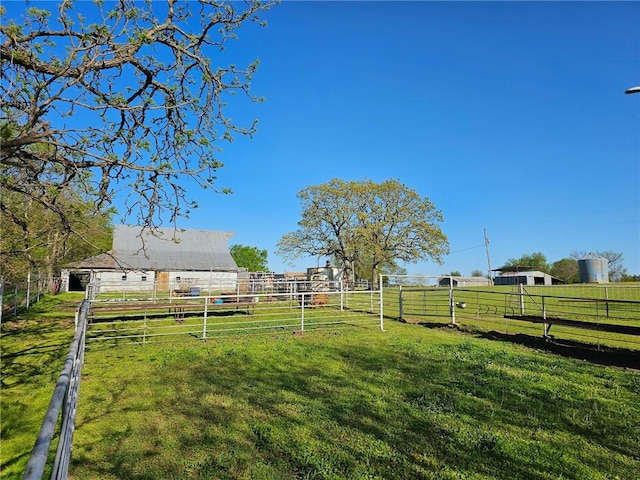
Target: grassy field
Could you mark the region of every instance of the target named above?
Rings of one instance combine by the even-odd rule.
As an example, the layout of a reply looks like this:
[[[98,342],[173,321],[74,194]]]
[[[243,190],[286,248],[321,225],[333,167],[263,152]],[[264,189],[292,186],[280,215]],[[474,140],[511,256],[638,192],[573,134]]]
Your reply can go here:
[[[179,345],[152,345],[89,349],[85,359],[71,470],[72,479],[430,479],[567,479],[640,479],[640,371],[600,366],[505,342],[492,341],[453,330],[387,321],[382,333],[374,325],[315,331],[299,337],[290,333],[228,336],[202,343],[194,339]],[[14,322],[3,325],[2,479],[19,478],[39,425],[72,334],[62,316],[47,314],[38,324]]]
[[[3,319],[0,340],[1,363],[0,416],[1,431],[0,436],[0,479],[21,478],[27,461],[61,370],[73,336],[74,315],[76,307],[83,297],[82,294],[67,294],[53,297],[49,295],[16,318]]]
[[[547,318],[558,318],[596,323],[640,327],[640,285],[636,284],[613,286],[592,285],[535,286],[525,287],[529,295],[519,296],[517,287],[506,286],[459,288],[454,290],[456,304],[464,303],[465,308],[455,308],[456,321],[461,327],[481,331],[496,331],[513,334],[517,333],[540,337],[544,331],[542,325],[516,319],[520,314],[542,317],[544,309]],[[440,324],[450,323],[449,290],[445,288],[422,289],[418,288],[404,288],[402,294],[402,317],[409,322]],[[570,327],[554,326],[550,333],[559,339],[589,343],[596,348],[600,346],[640,350],[640,337],[636,336]],[[397,317],[400,313],[399,290],[388,288],[384,292],[385,315]],[[600,301],[586,301],[578,299],[600,299]],[[508,320],[504,315],[512,315]],[[605,303],[604,299],[612,300]]]

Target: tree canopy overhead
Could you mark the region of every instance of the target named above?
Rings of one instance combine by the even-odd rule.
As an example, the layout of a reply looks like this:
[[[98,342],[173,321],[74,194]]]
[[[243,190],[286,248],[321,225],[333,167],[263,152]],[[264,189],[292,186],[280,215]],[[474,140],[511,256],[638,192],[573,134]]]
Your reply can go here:
[[[61,192],[69,196],[68,186],[96,211],[111,203],[115,192],[122,188],[130,192],[122,216],[133,223],[153,228],[165,219],[174,222],[195,206],[182,182],[187,177],[205,188],[226,192],[215,184],[216,172],[222,165],[217,159],[220,141],[232,141],[235,135],[253,135],[256,122],[238,126],[224,110],[230,95],[240,93],[250,101],[260,101],[250,92],[250,82],[258,62],[243,66],[217,64],[216,57],[240,26],[248,22],[262,22],[258,15],[275,3],[250,0],[239,2],[207,0],[190,1],[140,2],[132,0],[77,2],[62,0],[58,5],[24,2],[24,11],[8,13],[6,6],[0,6],[1,103],[0,112],[1,156],[0,187],[38,202],[66,222],[67,212],[59,201]]]
[[[314,257],[322,256],[339,260],[351,277],[357,268],[367,264],[374,280],[381,266],[394,264],[398,261],[410,263],[429,258],[442,264],[442,256],[448,253],[448,241],[438,225],[443,221],[442,214],[427,197],[422,198],[414,191],[394,179],[378,183],[371,181],[346,181],[334,179],[326,183],[306,188],[298,193],[302,209],[302,218],[298,223],[299,229],[283,236],[278,244],[278,254],[289,260],[306,255]]]

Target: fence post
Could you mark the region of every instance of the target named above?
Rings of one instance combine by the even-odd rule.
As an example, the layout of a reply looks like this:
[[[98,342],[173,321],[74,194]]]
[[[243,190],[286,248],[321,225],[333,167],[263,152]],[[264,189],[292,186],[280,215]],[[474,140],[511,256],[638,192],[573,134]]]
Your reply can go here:
[[[402,285],[400,285],[399,288],[399,301],[398,299],[399,307],[399,319],[402,320],[403,320],[403,294]]]
[[[383,308],[383,276],[381,273],[379,276],[379,298],[380,320],[380,331],[384,331]]]
[[[0,326],[2,323],[2,313],[4,309],[4,282],[1,276],[0,278]]]
[[[26,297],[25,304],[25,309],[29,311],[30,305],[30,299],[31,279],[31,271],[29,271],[27,275]]]
[[[203,334],[202,338],[206,341],[207,326],[208,310],[208,306],[210,299],[211,298],[207,296],[203,297],[205,298],[204,303],[205,301],[204,309],[203,330]]]
[[[449,282],[450,286],[449,291],[449,304],[451,321],[451,325],[456,325],[455,312],[454,296],[453,285],[453,281],[452,277],[449,277]]]
[[[305,310],[306,294],[302,292],[301,305],[301,328],[300,333],[304,333],[304,318]]]
[[[524,300],[524,289],[523,284],[519,284],[519,290],[520,310],[520,316],[524,316],[525,309]]]

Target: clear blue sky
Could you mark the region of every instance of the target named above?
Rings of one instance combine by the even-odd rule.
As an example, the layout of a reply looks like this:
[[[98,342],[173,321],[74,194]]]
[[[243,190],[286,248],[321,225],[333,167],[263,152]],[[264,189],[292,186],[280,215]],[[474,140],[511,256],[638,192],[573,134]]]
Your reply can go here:
[[[335,177],[348,180],[397,178],[423,196],[428,196],[444,214],[443,232],[449,237],[451,253],[442,266],[429,261],[406,266],[410,273],[438,274],[455,270],[468,275],[473,269],[488,270],[482,229],[487,229],[492,268],[499,267],[509,258],[540,251],[552,262],[569,256],[572,251],[622,251],[629,273],[640,274],[640,94],[624,95],[625,89],[640,84],[640,2],[296,2],[286,1],[267,13],[268,28],[245,28],[226,54],[248,59],[259,58],[261,64],[253,82],[253,93],[266,97],[266,102],[231,114],[232,118],[259,118],[258,134],[251,140],[240,139],[223,149],[219,184],[233,188],[233,196],[208,197],[182,227],[235,231],[233,242],[269,250],[269,266],[273,271],[298,270],[317,264],[318,258],[302,259],[291,267],[273,253],[280,236],[296,229],[301,210],[295,193],[308,186],[323,183]]]
[[[237,138],[233,144],[222,144],[219,186],[230,187],[235,194],[226,196],[191,189],[202,207],[178,225],[183,228],[235,231],[232,242],[269,250],[269,267],[275,271],[301,271],[327,259],[307,258],[287,266],[274,252],[281,236],[296,229],[300,214],[298,191],[333,179],[382,181],[394,177],[430,200],[444,213],[443,231],[449,238],[451,251],[442,266],[429,261],[406,266],[410,273],[433,275],[454,271],[488,270],[482,229],[487,229],[492,268],[526,253],[541,252],[552,262],[569,256],[573,251],[622,251],[629,274],[640,274],[640,94],[624,95],[626,89],[640,84],[640,2],[315,2],[285,1],[264,15],[268,27],[245,26],[221,57],[212,56],[212,63],[245,65],[257,58],[261,63],[253,82],[253,94],[266,97],[265,103],[233,102],[226,113],[236,121],[259,119],[258,132],[254,139]]]

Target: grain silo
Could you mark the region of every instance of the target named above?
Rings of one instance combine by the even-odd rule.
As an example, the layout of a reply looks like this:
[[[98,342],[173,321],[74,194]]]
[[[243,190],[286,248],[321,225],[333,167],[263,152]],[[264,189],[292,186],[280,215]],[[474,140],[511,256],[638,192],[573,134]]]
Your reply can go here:
[[[590,255],[586,257],[578,260],[578,265],[580,281],[583,283],[609,283],[608,261],[606,258],[594,255]]]

